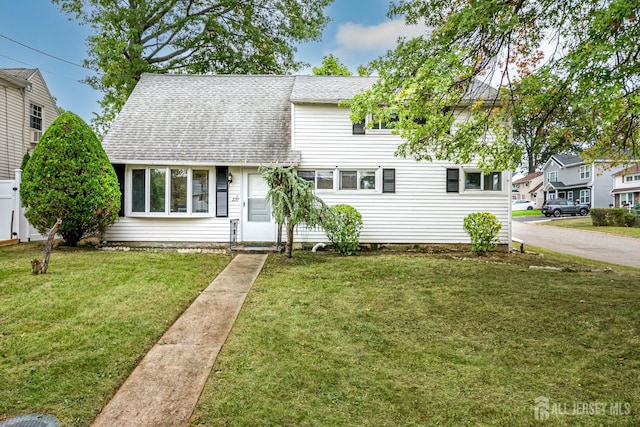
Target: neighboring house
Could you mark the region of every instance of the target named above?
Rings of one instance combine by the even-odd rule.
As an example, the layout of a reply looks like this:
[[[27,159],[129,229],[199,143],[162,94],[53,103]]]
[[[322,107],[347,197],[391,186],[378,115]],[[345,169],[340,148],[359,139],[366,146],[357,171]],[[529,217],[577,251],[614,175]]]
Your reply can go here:
[[[23,241],[43,239],[24,217],[24,209],[20,204],[19,190],[21,179],[20,167],[25,153],[31,152],[46,129],[59,115],[56,105],[38,69],[0,69],[0,241],[18,239]]]
[[[515,200],[528,200],[536,203],[537,207],[541,207],[544,200],[544,197],[542,189],[543,183],[543,172],[535,172],[513,181],[512,192],[512,198]]]
[[[39,70],[35,69],[0,69],[0,179],[14,179],[15,169],[20,168],[24,154],[33,149],[47,127],[58,117],[59,113],[55,102]]]
[[[613,174],[614,181],[613,188],[611,192],[614,197],[614,207],[636,207],[640,205],[640,164],[636,164],[632,166],[621,170]]]
[[[580,157],[576,155],[553,155],[543,166],[544,180],[543,188],[545,200],[561,198],[576,201],[578,198],[580,203],[589,205],[593,208],[607,208],[615,202],[612,193],[613,181],[611,174],[619,171],[622,167],[612,167],[610,162],[601,160],[591,163],[587,163]]]
[[[509,244],[511,236],[510,215],[511,172],[484,173],[473,164],[460,165],[439,161],[418,161],[394,156],[400,140],[381,122],[368,129],[350,120],[350,109],[337,106],[339,101],[349,99],[373,83],[374,77],[239,75],[164,75],[144,74],[103,140],[103,146],[116,170],[123,192],[123,213],[103,238],[110,242],[198,242],[223,243],[230,241],[231,224],[237,223],[238,242],[272,242],[276,240],[277,228],[265,199],[267,187],[257,170],[260,165],[280,165],[294,167],[303,178],[313,183],[316,194],[330,205],[345,203],[354,206],[363,216],[362,243],[469,243],[469,237],[463,229],[463,218],[471,212],[486,211],[494,213],[502,223],[500,242]],[[295,239],[299,242],[327,242],[323,232],[299,227]],[[474,89],[478,99],[495,95],[489,86],[477,85]],[[458,120],[464,120],[469,114],[466,109],[458,111]]]

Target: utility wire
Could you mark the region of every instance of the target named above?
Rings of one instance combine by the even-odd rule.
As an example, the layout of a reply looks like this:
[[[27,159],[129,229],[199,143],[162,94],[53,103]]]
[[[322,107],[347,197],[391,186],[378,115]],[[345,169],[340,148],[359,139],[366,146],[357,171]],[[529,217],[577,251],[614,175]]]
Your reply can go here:
[[[7,36],[2,34],[0,34],[0,38],[1,37],[19,45],[44,55],[65,63],[78,67],[85,69],[89,69],[81,65],[64,59],[50,54],[22,43]]]

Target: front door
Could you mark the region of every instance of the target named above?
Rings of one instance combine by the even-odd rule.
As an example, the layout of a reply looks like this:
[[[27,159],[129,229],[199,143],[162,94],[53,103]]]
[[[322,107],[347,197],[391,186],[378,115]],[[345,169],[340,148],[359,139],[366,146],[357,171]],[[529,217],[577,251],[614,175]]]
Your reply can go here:
[[[250,171],[245,173],[245,196],[243,202],[243,233],[242,240],[246,242],[275,242],[276,238],[276,225],[272,217],[269,205],[266,198],[268,189],[268,185],[257,171]]]

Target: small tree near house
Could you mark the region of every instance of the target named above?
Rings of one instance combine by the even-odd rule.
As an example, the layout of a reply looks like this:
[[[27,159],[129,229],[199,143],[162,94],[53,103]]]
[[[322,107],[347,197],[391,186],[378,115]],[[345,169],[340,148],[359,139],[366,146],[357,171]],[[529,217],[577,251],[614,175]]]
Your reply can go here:
[[[276,167],[261,167],[260,172],[269,187],[267,198],[271,204],[272,212],[277,223],[281,225],[285,225],[287,237],[285,249],[285,257],[291,258],[292,254],[294,227],[299,224],[305,224],[310,227],[315,227],[321,225],[323,212],[327,210],[323,201],[313,194],[310,183],[301,178],[290,168]]]
[[[84,237],[97,233],[101,233],[116,220],[120,206],[120,192],[116,174],[98,139],[89,126],[76,115],[70,112],[65,112],[50,125],[38,143],[25,167],[20,191],[23,204],[26,208],[25,216],[38,231],[43,234],[54,227],[58,218],[62,220],[58,230],[67,245],[74,246]]]

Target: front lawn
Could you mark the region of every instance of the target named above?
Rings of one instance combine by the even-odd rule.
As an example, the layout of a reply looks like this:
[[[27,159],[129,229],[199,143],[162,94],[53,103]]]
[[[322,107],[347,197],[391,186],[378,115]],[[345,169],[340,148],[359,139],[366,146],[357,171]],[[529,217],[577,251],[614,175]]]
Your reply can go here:
[[[513,254],[479,258],[468,255],[383,254],[340,257],[327,253],[295,253],[293,260],[270,256],[218,358],[190,425],[284,426],[539,425],[533,414],[537,397],[541,415],[547,407],[550,425],[639,425],[640,419],[640,271],[614,266],[612,272],[603,271],[604,264],[557,255]],[[595,405],[606,414],[585,415],[580,411]],[[531,265],[563,267],[560,271],[527,268]]]
[[[28,244],[0,248],[0,386],[0,420],[21,414],[46,413],[57,417],[64,426],[88,426],[143,356],[180,314],[230,261],[230,257],[218,255],[130,252],[107,252],[90,249],[59,248],[53,251],[48,275],[31,275],[30,260],[42,257],[41,244]]]
[[[512,217],[522,217],[539,216],[543,217],[541,209],[532,209],[530,210],[529,210],[512,211]]]

